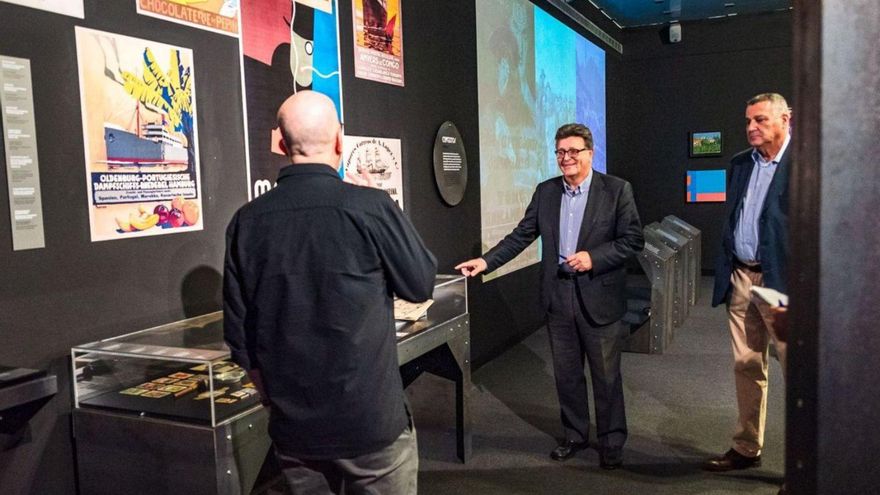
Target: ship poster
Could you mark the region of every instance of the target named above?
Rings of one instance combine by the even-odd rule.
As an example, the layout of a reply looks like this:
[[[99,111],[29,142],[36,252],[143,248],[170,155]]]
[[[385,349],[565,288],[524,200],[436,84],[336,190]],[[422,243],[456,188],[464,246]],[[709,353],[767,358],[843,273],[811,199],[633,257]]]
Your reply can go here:
[[[197,144],[195,79],[191,49],[79,27],[75,27],[78,64],[91,241],[101,241],[202,230],[203,224]]]
[[[276,121],[278,107],[291,95],[302,90],[312,90],[325,94],[334,102],[341,123],[343,114],[340,67],[338,19],[338,6],[335,0],[260,0],[241,2],[241,35],[245,128],[247,132],[247,154],[248,198],[253,199],[273,188],[280,169],[289,163],[278,144],[281,138]]]
[[[359,185],[377,188],[386,191],[400,208],[404,208],[401,150],[401,140],[388,138],[353,136],[345,136],[343,146],[343,158],[345,170],[345,181]]]
[[[404,87],[404,73],[401,6],[402,0],[352,0],[353,12],[355,77],[361,78]]]
[[[37,9],[70,16],[80,18],[84,18],[84,11],[83,0],[0,0],[2,2],[29,7]]]
[[[134,0],[137,4],[138,13],[194,27],[232,36],[239,36],[239,8],[240,0]]]

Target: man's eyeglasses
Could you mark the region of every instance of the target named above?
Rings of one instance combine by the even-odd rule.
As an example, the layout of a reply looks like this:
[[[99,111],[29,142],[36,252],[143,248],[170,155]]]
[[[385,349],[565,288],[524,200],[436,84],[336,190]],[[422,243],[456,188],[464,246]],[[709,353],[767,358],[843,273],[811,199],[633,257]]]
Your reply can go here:
[[[588,148],[577,149],[573,148],[567,149],[555,149],[555,156],[559,159],[563,159],[567,156],[572,158],[576,158],[580,153],[587,150]]]

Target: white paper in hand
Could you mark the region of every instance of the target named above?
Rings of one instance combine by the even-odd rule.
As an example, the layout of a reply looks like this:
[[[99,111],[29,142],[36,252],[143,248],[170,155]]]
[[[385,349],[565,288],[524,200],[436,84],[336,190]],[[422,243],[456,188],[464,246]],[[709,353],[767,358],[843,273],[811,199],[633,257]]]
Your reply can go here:
[[[787,295],[771,288],[765,287],[758,287],[754,286],[750,289],[754,299],[756,299],[773,307],[786,307],[789,303]]]

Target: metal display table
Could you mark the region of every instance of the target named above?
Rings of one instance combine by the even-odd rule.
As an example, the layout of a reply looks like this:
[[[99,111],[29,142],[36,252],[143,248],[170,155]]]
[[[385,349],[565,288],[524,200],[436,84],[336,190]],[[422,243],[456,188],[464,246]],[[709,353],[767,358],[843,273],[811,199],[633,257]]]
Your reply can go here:
[[[466,278],[462,276],[438,275],[435,283],[434,298],[435,302],[428,310],[426,319],[408,324],[398,330],[398,356],[405,388],[424,371],[453,381],[455,385],[456,431],[456,447],[458,459],[466,463],[471,455],[471,422],[469,406],[469,399],[472,389],[471,377],[469,316],[467,304]]]
[[[75,405],[73,413],[77,466],[80,492],[92,494],[147,494],[170,493],[239,495],[251,493],[272,444],[267,434],[268,411],[251,395],[232,405],[218,400],[211,394],[232,388],[240,392],[248,387],[246,375],[233,387],[220,381],[229,372],[229,352],[222,339],[222,311],[72,348]],[[468,401],[471,388],[469,320],[465,278],[460,276],[438,276],[435,283],[434,302],[423,319],[398,326],[398,355],[405,386],[414,374],[426,371],[454,381],[456,389],[456,438],[458,457],[465,462],[472,452]],[[149,383],[181,374],[204,373],[208,398],[195,405],[185,403],[190,399],[164,397],[152,401],[125,393]]]

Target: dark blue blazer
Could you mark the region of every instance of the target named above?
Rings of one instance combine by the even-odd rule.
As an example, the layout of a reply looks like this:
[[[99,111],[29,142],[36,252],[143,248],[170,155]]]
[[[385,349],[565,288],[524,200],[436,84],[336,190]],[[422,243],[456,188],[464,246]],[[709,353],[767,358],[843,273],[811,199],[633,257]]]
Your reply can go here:
[[[787,270],[789,249],[788,234],[788,191],[789,171],[793,146],[791,142],[782,157],[772,180],[759,219],[759,231],[758,254],[761,264],[764,286],[787,293]],[[728,300],[731,288],[730,280],[734,265],[734,233],[741,213],[744,196],[747,190],[751,174],[755,165],[750,148],[735,155],[731,161],[727,194],[725,224],[722,233],[722,243],[721,250],[715,264],[715,280],[712,305],[716,306]]]
[[[594,268],[576,279],[580,286],[583,305],[592,320],[599,325],[610,324],[620,319],[626,311],[625,287],[626,283],[625,261],[643,248],[644,239],[630,184],[621,179],[593,171],[594,176],[592,180],[577,243],[577,250],[589,251]],[[558,283],[557,274],[558,263],[560,214],[563,186],[562,177],[555,177],[538,185],[522,219],[514,230],[482,257],[487,263],[487,272],[493,271],[516,256],[540,236],[542,244],[540,269],[542,306],[547,311],[552,284]]]

